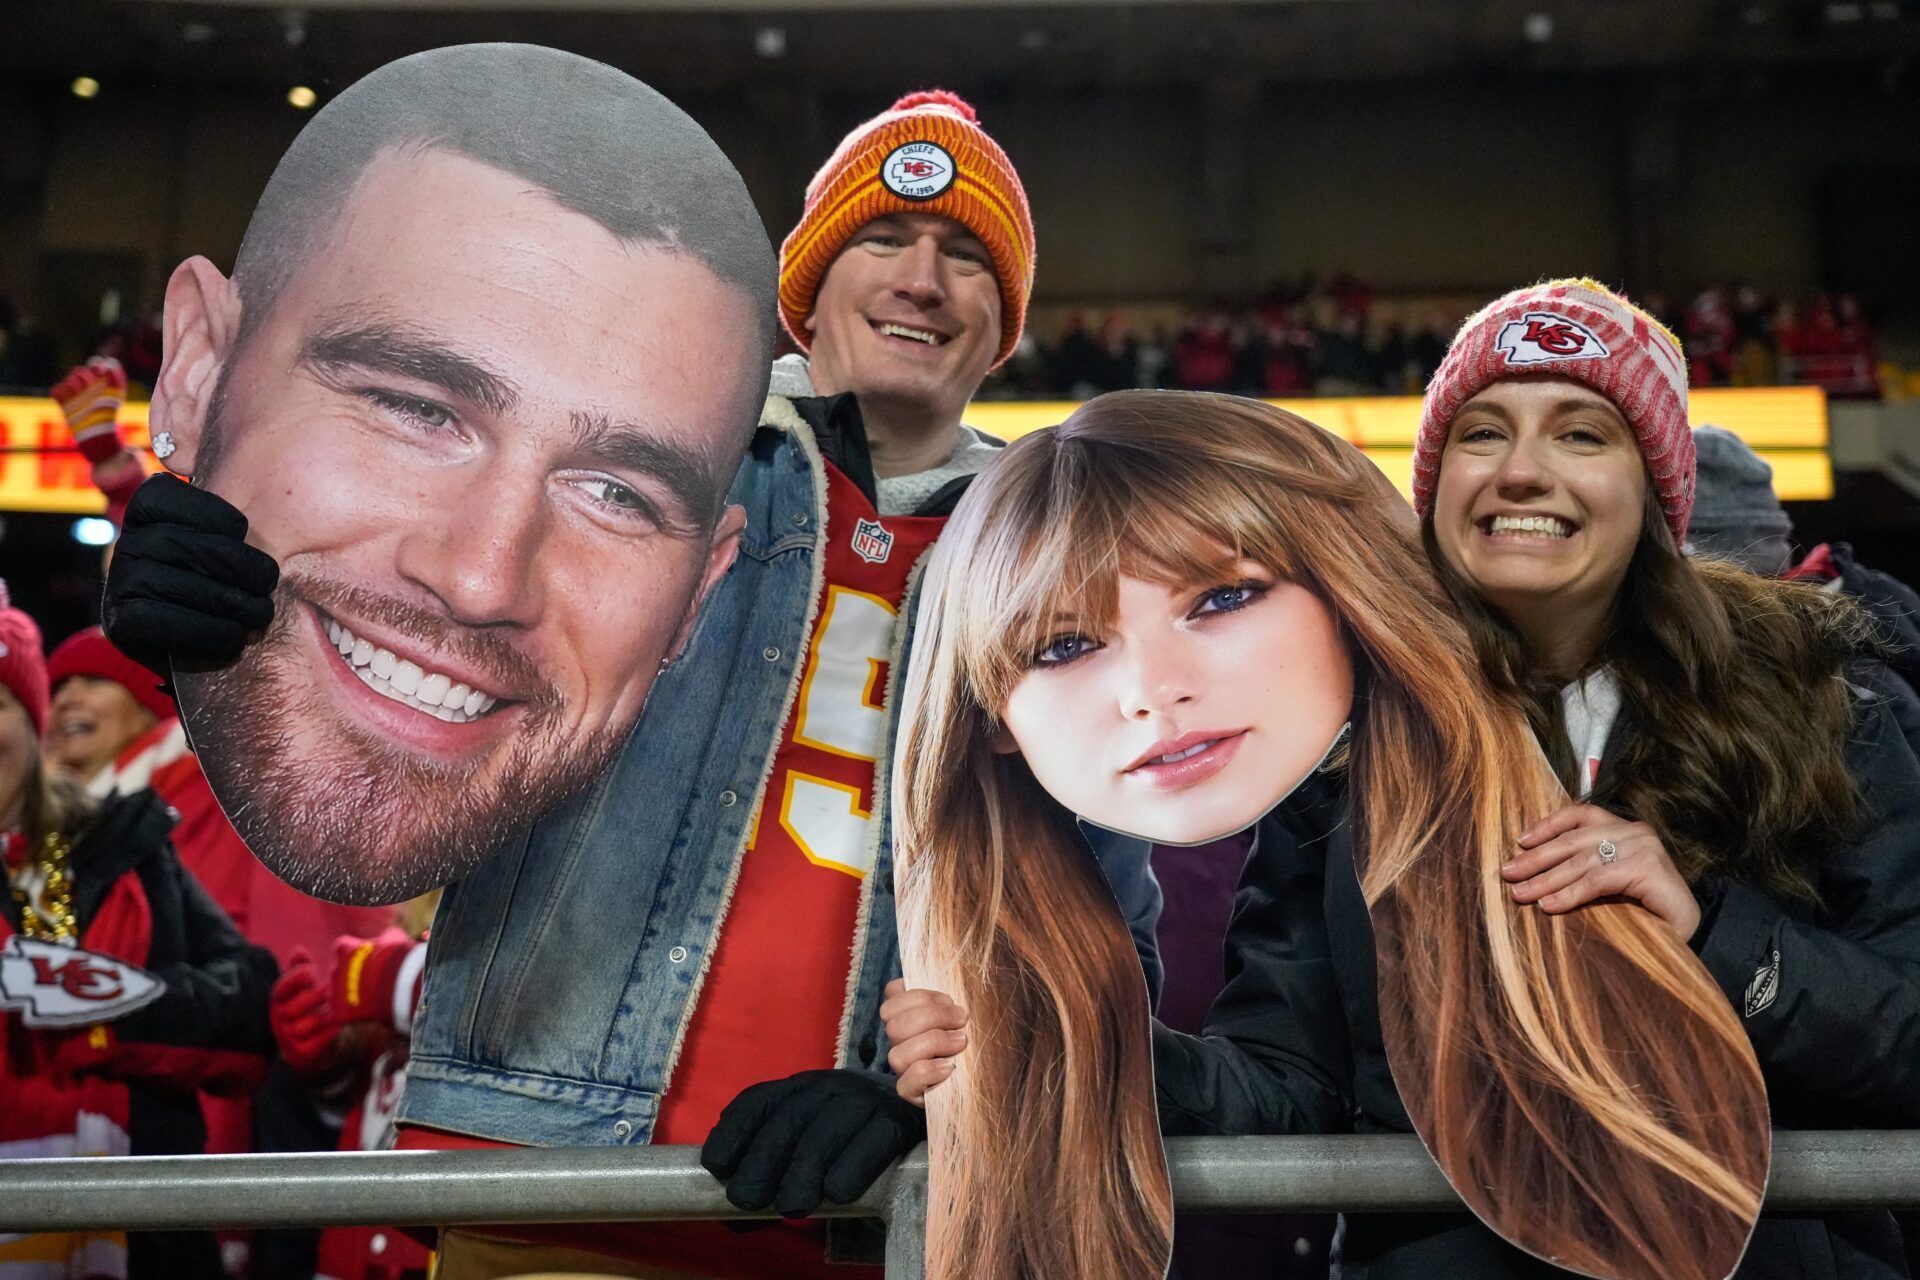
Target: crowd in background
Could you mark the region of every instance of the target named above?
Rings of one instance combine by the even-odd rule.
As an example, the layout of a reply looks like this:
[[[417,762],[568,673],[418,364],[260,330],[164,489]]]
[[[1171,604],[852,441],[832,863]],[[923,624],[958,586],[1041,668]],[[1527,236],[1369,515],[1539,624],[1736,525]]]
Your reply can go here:
[[[1005,399],[1060,398],[1080,400],[1107,391],[1136,387],[1215,391],[1277,398],[1320,395],[1421,394],[1467,311],[1462,305],[1384,299],[1365,281],[1342,272],[1325,280],[1273,286],[1252,306],[1215,303],[1191,308],[1175,319],[1147,318],[1124,310],[1062,312],[1051,338],[1030,328],[1014,358],[989,381],[981,394]],[[1837,398],[1878,398],[1878,337],[1854,296],[1823,294],[1805,300],[1742,285],[1711,284],[1680,309],[1658,294],[1649,295],[1650,311],[1683,339],[1694,387],[1815,384]]]
[[[1463,305],[1380,298],[1374,286],[1345,272],[1272,286],[1250,306],[1220,302],[1190,307],[1061,311],[1051,336],[1030,325],[1013,357],[986,381],[980,396],[995,399],[1085,398],[1107,391],[1138,387],[1214,391],[1279,398],[1322,395],[1421,394],[1467,312]],[[1822,293],[1803,299],[1741,283],[1710,285],[1679,309],[1662,294],[1648,294],[1649,310],[1683,339],[1695,388],[1809,383],[1839,398],[1879,398],[1879,345],[1876,330],[1853,295]],[[64,372],[57,341],[12,299],[0,294],[0,389],[44,390]],[[157,317],[137,313],[100,330],[86,352],[118,359],[136,389],[150,384],[158,369],[161,343]]]

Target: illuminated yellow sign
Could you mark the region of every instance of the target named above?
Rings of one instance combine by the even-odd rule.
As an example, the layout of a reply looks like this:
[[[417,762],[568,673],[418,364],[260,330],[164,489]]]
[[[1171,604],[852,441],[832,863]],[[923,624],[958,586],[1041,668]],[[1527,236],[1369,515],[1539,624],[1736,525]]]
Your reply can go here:
[[[1773,467],[1775,492],[1784,500],[1830,499],[1833,489],[1825,392],[1815,386],[1697,390],[1690,394],[1690,414],[1693,425],[1716,425],[1737,433]],[[1363,450],[1403,492],[1410,495],[1413,449],[1423,402],[1417,397],[1326,398],[1270,401],[1340,435]],[[977,402],[969,406],[965,420],[982,430],[1009,440],[1064,420],[1077,405],[1074,401]]]
[[[57,404],[50,398],[0,397],[0,511],[94,514],[105,510],[105,499],[91,484],[89,463],[73,448],[70,432]],[[146,403],[125,405],[119,417],[122,433],[130,444],[143,448],[148,444]]]
[[[1738,433],[1773,466],[1775,491],[1787,500],[1826,499],[1833,495],[1832,471],[1828,451],[1828,416],[1824,392],[1812,387],[1698,390],[1690,398],[1693,424],[1715,424]],[[0,511],[90,514],[104,510],[104,499],[92,486],[86,461],[73,449],[67,427],[55,402],[46,398],[0,397]],[[1417,397],[1356,397],[1273,401],[1357,444],[1405,492],[1409,491],[1413,445],[1422,403]],[[1074,402],[979,402],[970,406],[965,420],[985,431],[1009,439],[1057,423],[1073,412]],[[127,404],[120,417],[123,433],[134,446],[147,446],[146,404]]]

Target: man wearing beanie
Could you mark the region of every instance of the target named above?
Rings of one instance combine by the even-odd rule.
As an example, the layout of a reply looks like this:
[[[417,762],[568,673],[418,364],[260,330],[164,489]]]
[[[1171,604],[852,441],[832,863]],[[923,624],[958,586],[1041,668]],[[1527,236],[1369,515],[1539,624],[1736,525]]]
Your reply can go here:
[[[782,245],[779,300],[783,324],[811,361],[787,360],[777,365],[774,391],[831,398],[852,392],[858,404],[840,406],[829,430],[837,436],[851,423],[864,435],[881,514],[912,515],[950,509],[950,500],[919,510],[944,484],[982,469],[1000,442],[963,427],[959,417],[988,371],[1011,355],[1020,337],[1034,277],[1034,236],[1023,188],[1004,152],[980,127],[975,111],[955,94],[934,91],[909,95],[849,134],[809,184],[803,217]],[[849,457],[842,468],[858,480],[862,462]]]
[[[884,775],[916,570],[971,476],[995,458],[999,443],[966,428],[960,417],[983,377],[1018,341],[1033,280],[1034,237],[1018,175],[967,104],[948,92],[913,93],[851,133],[809,185],[804,216],[782,247],[780,315],[808,357],[778,361],[756,434],[727,499],[747,512],[738,558],[708,599],[684,651],[656,679],[644,714],[601,779],[449,887],[438,916],[400,1116],[402,1147],[696,1143],[735,1205],[796,1216],[854,1198],[925,1135],[923,1114],[895,1096],[880,1006],[884,984],[899,973]],[[712,1223],[506,1228],[441,1233],[441,1280],[572,1269],[651,1277],[877,1277],[846,1259],[879,1257],[858,1223],[834,1222],[734,1233]],[[137,500],[107,594],[108,634],[176,661],[224,661],[228,655],[181,651],[182,635],[145,632],[118,605],[140,594],[243,635],[242,609],[208,615],[207,598],[158,579],[126,587],[141,532]],[[231,551],[232,529],[195,531],[204,565]],[[1129,910],[1144,939],[1157,903]],[[1144,842],[1126,842],[1115,853],[1145,858]]]

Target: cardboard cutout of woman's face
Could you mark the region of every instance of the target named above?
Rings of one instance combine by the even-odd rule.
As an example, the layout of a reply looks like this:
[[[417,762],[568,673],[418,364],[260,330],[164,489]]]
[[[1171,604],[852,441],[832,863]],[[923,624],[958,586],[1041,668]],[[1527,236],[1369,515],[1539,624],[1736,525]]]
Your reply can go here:
[[[1093,636],[1062,629],[1015,687],[1000,714],[1007,734],[1043,787],[1064,806],[1100,827],[1164,844],[1194,846],[1247,829],[1294,791],[1326,758],[1348,720],[1353,694],[1353,666],[1334,614],[1318,595],[1252,561],[1242,561],[1233,581],[1198,587],[1177,587],[1121,575],[1111,633]]]

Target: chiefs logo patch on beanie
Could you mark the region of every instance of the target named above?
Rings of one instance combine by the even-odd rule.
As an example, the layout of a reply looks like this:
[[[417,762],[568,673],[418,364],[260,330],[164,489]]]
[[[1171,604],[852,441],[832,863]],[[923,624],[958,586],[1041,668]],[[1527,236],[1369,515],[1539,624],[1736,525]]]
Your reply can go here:
[[[1496,339],[1496,347],[1509,365],[1529,366],[1561,361],[1605,358],[1611,354],[1607,346],[1590,328],[1567,316],[1551,312],[1530,311],[1520,318],[1510,321],[1501,328]]]
[[[934,199],[952,185],[956,172],[953,157],[935,142],[915,141],[899,146],[887,156],[882,167],[882,180],[889,190],[906,199],[920,201]]]

